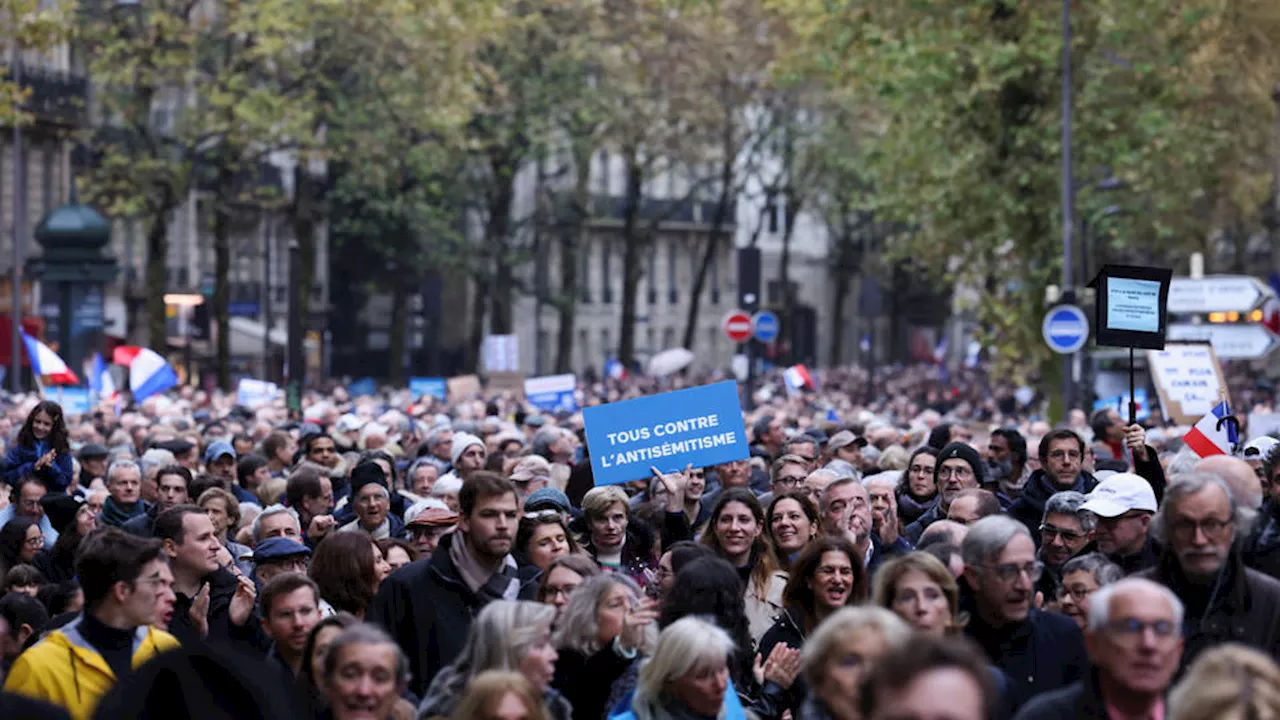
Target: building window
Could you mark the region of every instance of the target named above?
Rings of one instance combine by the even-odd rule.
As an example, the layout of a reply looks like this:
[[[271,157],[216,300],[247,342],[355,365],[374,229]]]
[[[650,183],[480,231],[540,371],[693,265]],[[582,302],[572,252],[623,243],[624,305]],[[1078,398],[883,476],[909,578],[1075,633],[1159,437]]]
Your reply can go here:
[[[600,358],[603,360],[614,356],[615,352],[612,343],[610,330],[607,328],[603,328],[600,333],[601,342],[600,353]]]
[[[609,154],[606,148],[601,148],[599,155],[599,164],[600,168],[599,185],[601,195],[608,197],[610,190],[610,167]]]
[[[713,364],[719,359],[719,350],[718,346],[723,332],[720,328],[716,327],[708,328],[708,356]]]
[[[668,243],[667,247],[669,303],[674,304],[678,303],[678,296],[677,279],[678,275],[677,268],[677,253],[676,242],[673,240]]]
[[[602,302],[609,305],[613,300],[611,270],[611,236],[606,234],[601,239],[601,260],[602,282]]]
[[[657,292],[656,265],[656,256],[657,254],[656,241],[652,241],[648,244],[647,253],[647,268],[648,284],[647,298],[650,305],[656,304]]]
[[[670,349],[676,347],[675,332],[673,328],[668,327],[663,330],[663,343],[662,350]]]
[[[766,206],[765,210],[768,226],[768,232],[773,233],[779,232],[779,216],[777,202],[774,193],[770,192],[766,200]]]
[[[659,351],[656,345],[655,330],[651,325],[646,328],[645,335],[645,339],[646,345],[644,350],[650,354],[655,354]]]
[[[585,304],[591,303],[590,280],[590,243],[584,243],[579,248],[580,255],[579,260],[580,275],[579,279],[580,301]]]
[[[588,366],[591,355],[590,353],[588,331],[585,329],[580,329],[578,335],[579,370],[584,370]]]

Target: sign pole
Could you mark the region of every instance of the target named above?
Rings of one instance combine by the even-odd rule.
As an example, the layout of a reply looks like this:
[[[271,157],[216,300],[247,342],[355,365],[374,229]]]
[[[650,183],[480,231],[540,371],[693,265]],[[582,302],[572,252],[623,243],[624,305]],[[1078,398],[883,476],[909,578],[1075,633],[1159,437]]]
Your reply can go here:
[[[1137,424],[1137,406],[1135,396],[1135,374],[1134,347],[1129,347],[1129,378],[1130,390],[1129,413],[1129,425]]]

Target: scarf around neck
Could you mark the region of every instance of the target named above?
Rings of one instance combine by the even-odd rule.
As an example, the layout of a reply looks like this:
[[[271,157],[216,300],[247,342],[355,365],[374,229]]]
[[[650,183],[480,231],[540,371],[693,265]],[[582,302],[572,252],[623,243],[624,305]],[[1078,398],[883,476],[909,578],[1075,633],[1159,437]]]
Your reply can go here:
[[[107,525],[120,528],[125,522],[146,512],[145,502],[139,500],[129,505],[119,504],[109,495],[104,502],[101,514],[102,521]]]
[[[465,536],[460,532],[455,535],[449,549],[449,555],[460,577],[471,591],[485,600],[516,600],[519,592],[516,564],[510,553],[504,558],[500,569],[495,572],[490,572],[476,561],[467,550]]]

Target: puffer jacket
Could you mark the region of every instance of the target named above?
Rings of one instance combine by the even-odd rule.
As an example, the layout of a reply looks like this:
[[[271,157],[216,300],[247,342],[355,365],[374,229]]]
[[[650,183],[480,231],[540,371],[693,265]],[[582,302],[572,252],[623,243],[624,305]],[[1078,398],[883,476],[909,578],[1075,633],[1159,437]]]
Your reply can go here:
[[[77,629],[82,619],[78,618],[55,632],[18,656],[6,679],[3,690],[64,707],[77,720],[88,720],[102,697],[115,683],[117,678],[103,657],[84,638]],[[137,668],[159,653],[178,648],[178,640],[166,632],[147,626],[136,629],[133,648],[132,667]]]

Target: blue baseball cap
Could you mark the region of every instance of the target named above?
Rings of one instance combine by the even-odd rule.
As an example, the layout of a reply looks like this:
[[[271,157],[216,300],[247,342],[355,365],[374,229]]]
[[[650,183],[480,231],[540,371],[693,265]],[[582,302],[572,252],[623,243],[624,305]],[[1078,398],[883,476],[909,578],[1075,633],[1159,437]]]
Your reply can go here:
[[[257,544],[253,553],[253,560],[255,564],[269,563],[300,555],[308,557],[313,553],[307,546],[293,539],[284,537],[272,537],[264,540]]]
[[[218,441],[211,444],[206,450],[204,456],[204,460],[206,464],[214,461],[225,455],[230,455],[233,460],[238,459],[237,455],[233,447],[229,442],[223,441]]]

